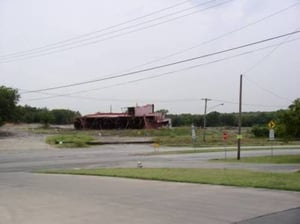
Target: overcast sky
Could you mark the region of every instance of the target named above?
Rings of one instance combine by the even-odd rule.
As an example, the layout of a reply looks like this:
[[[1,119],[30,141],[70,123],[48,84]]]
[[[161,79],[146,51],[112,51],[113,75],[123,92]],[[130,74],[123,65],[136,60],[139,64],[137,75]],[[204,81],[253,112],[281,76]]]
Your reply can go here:
[[[97,112],[108,112],[111,105],[114,112],[120,112],[122,107],[153,103],[157,109],[167,109],[172,113],[203,113],[204,105],[202,98],[209,98],[208,111],[231,112],[238,112],[239,80],[240,74],[244,74],[243,87],[243,111],[271,111],[288,107],[294,99],[300,97],[300,37],[299,33],[237,50],[149,71],[106,80],[101,79],[171,63],[220,51],[296,31],[300,29],[300,0],[189,0],[117,0],[113,1],[93,0],[0,0],[0,75],[1,85],[19,89],[21,95],[20,104],[38,107],[61,108],[79,111],[83,114]],[[27,93],[33,91],[100,79],[100,81],[70,87]]]

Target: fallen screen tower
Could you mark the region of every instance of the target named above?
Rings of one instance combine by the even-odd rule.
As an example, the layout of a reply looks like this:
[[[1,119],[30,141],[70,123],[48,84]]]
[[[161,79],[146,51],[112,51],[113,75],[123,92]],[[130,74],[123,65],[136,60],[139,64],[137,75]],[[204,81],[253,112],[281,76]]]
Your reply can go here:
[[[98,130],[105,129],[147,129],[158,128],[171,125],[171,120],[165,118],[164,114],[159,112],[154,112],[154,104],[149,104],[144,106],[128,107],[125,113],[99,113],[91,114],[76,118],[73,126],[77,129],[100,129]]]

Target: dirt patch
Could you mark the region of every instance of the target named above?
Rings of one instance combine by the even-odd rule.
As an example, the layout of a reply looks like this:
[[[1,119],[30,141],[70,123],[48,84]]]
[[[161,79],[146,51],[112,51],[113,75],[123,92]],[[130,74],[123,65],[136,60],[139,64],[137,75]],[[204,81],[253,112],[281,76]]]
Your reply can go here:
[[[48,136],[54,134],[49,134],[52,132],[59,134],[61,130],[72,130],[73,126],[68,125],[58,126],[59,125],[53,126],[52,125],[49,133],[38,133],[32,130],[38,129],[41,126],[38,124],[6,124],[0,128],[0,151],[20,151],[37,150],[58,149],[55,147],[47,144],[45,141]],[[97,135],[95,134],[92,136],[96,139],[90,144],[95,146],[105,144],[148,144],[153,143],[152,138],[148,137],[131,137],[109,136],[103,136],[100,134]]]
[[[45,138],[48,136],[44,134],[34,134],[28,130],[32,128],[36,128],[40,125],[36,124],[6,124],[0,128],[0,150],[16,151],[23,150],[42,150],[54,148],[45,143]]]

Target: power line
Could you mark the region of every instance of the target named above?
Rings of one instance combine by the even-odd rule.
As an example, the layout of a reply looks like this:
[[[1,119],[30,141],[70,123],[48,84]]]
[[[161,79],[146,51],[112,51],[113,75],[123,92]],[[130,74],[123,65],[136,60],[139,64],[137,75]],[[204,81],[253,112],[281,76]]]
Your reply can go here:
[[[266,53],[266,54],[255,63],[246,71],[241,74],[248,74],[250,72],[256,67],[264,61],[269,57],[281,46],[287,42],[288,42],[291,36],[287,36],[286,39],[281,42],[272,49],[271,50],[271,51]],[[300,27],[297,27],[295,30],[295,31],[299,29]]]
[[[138,26],[161,19],[171,15],[164,16],[144,22],[117,30],[99,36],[88,38],[84,40],[79,40],[74,43],[68,43],[57,46],[50,47],[46,49],[43,49],[32,52],[22,54],[13,56],[9,59],[0,59],[0,63],[6,63],[10,62],[23,60],[37,57],[49,55],[55,53],[62,52],[81,47],[95,44],[118,37],[133,33],[154,27],[163,24],[182,18],[188,16],[213,8],[214,8],[232,1],[234,0],[228,0],[203,9],[198,9],[190,13],[175,17],[158,23],[153,24],[143,27],[131,30],[127,32],[122,33],[106,37],[102,39],[86,42],[85,41],[99,38],[99,37],[119,32],[120,31],[137,27]],[[196,5],[188,9],[182,10],[176,13],[171,14],[177,14],[191,9],[196,8]],[[211,0],[207,2],[215,1]],[[208,4],[206,3],[200,5]]]
[[[300,1],[299,1],[287,7],[275,12],[270,14],[255,21],[251,22],[236,29],[234,29],[228,32],[226,32],[220,35],[210,39],[202,42],[191,47],[183,49],[173,53],[148,62],[142,64],[137,66],[135,66],[128,70],[134,69],[160,61],[177,55],[181,54],[199,47],[212,42],[223,38],[237,32],[247,28],[251,26],[255,25],[268,19],[278,15],[291,9],[299,5],[300,3]]]
[[[243,106],[251,106],[260,107],[264,107],[268,108],[268,107],[272,108],[285,107],[282,105],[269,105],[259,104],[243,103]],[[211,100],[218,102],[228,104],[238,105],[239,103],[239,102],[227,100],[217,99],[212,98],[214,99]]]
[[[213,56],[240,49],[259,44],[263,43],[282,38],[288,36],[294,35],[300,32],[300,31],[296,31],[288,33],[269,38],[242,45],[224,50],[211,53],[203,55],[174,62],[157,66],[144,69],[125,73],[116,75],[109,76],[102,78],[87,81],[68,84],[54,87],[46,88],[35,90],[25,92],[22,94],[29,93],[40,92],[50,90],[65,88],[87,84],[97,82],[114,79],[124,77],[131,76],[136,74],[159,69],[189,62],[197,60],[204,58]]]
[[[169,58],[173,56],[178,55],[201,46],[212,42],[225,37],[234,33],[242,30],[249,27],[257,24],[282,13],[287,11],[292,8],[295,7],[300,4],[300,2],[297,2],[285,8],[281,9],[259,19],[244,25],[238,28],[222,34],[213,38],[191,47],[176,52],[165,56],[158,59],[149,61],[145,63],[135,66],[125,70],[124,72],[127,71],[141,67]],[[92,89],[85,91],[74,92],[75,94],[80,93],[89,92],[91,91],[104,89],[122,85],[127,84],[132,82],[126,82],[124,83],[116,84],[107,86],[102,88]],[[157,75],[149,77],[148,77],[136,80],[137,81],[134,80],[133,82],[146,80],[158,77],[160,77],[160,75],[156,76]],[[49,97],[45,98],[39,98],[41,99],[45,99],[52,98],[54,97]],[[61,96],[61,94],[54,94],[57,96]],[[277,45],[278,44],[270,46],[270,47],[275,46],[279,46]],[[295,39],[291,41],[298,40],[296,39]],[[243,55],[239,55],[237,56],[241,56]],[[65,96],[66,94],[62,95]],[[151,14],[146,15],[147,16]],[[229,59],[232,57],[228,58]]]
[[[282,100],[287,100],[291,102],[292,100],[288,98],[281,96],[270,90],[264,87],[255,81],[252,80],[247,77],[245,78],[246,80],[247,81],[253,85],[257,86],[257,87],[266,92],[276,97],[277,98],[284,99]]]
[[[183,103],[194,102],[198,102],[202,99],[200,98],[188,98],[160,99],[134,99],[111,98],[106,98],[88,97],[80,96],[81,100],[82,99],[97,101],[101,101],[120,102],[137,102],[135,101],[144,102],[150,102],[148,101],[159,103],[169,103],[167,104],[174,103]],[[261,107],[270,108],[281,108],[286,106],[280,105],[271,105],[255,104],[245,103],[242,105],[249,106]],[[239,104],[238,102],[221,99],[210,99],[217,102],[219,102],[229,104],[237,105]],[[73,98],[78,99],[78,96],[67,96]]]
[[[189,48],[178,51],[174,53],[160,58],[155,60],[150,61],[140,65],[132,67],[132,68],[126,70],[124,71],[129,71],[146,65],[151,64],[155,62],[160,61],[185,52],[193,49],[205,44],[207,44],[214,41],[225,37],[229,35],[234,33],[251,26],[261,22],[265,20],[280,14],[300,4],[300,2],[297,2],[287,7],[268,15],[260,19],[233,30],[225,33],[212,39],[208,40],[196,45]]]
[[[186,3],[191,2],[188,0],[187,1],[183,1],[170,6],[165,8],[160,9],[144,15],[142,16],[137,17],[114,25],[103,28],[102,29],[87,33],[83,34],[67,39],[49,44],[39,47],[28,50],[15,52],[13,53],[8,54],[0,55],[0,58],[4,57],[17,55],[23,53],[29,52],[46,48],[62,44],[75,40],[81,39],[81,38],[94,35],[95,34],[121,26],[138,20],[157,14],[170,9],[175,8]]]
[[[297,2],[287,7],[268,15],[260,19],[233,30],[232,30],[214,38],[208,40],[196,45],[186,49],[181,50],[169,55],[167,55],[158,59],[154,60],[132,67],[128,69],[124,71],[129,71],[133,69],[137,69],[137,68],[157,62],[183,53],[196,48],[205,44],[207,44],[222,38],[246,28],[261,22],[272,17],[280,14],[300,4],[300,2]],[[185,1],[180,3],[179,3],[161,10],[156,11],[147,15],[139,17],[136,18],[122,23],[93,32],[86,34],[87,35],[91,35],[95,33],[104,31],[108,29],[112,28],[143,18],[154,14],[158,12],[164,11],[171,8],[175,7],[189,1]],[[81,35],[77,37],[76,37],[63,41],[48,45],[44,46],[44,47],[48,47],[57,44],[66,42],[70,40],[77,39],[86,35]],[[42,47],[34,49],[33,50],[41,49]],[[1,55],[0,57],[0,64],[1,62]]]
[[[254,53],[258,51],[264,50],[275,46],[279,44],[274,44],[276,45],[271,45],[256,49],[240,53],[232,56],[226,57],[208,62],[195,65],[176,70],[171,71],[159,74],[137,79],[119,83],[102,87],[100,88],[86,90],[73,92],[72,93],[62,94],[58,94],[42,92],[38,92],[41,94],[47,95],[51,95],[48,97],[44,97],[29,99],[31,101],[42,100],[60,97],[73,97],[82,98],[79,95],[75,96],[72,94],[76,94],[89,92],[97,90],[101,90],[123,85],[130,84],[146,80],[153,79],[172,74],[189,70],[197,68],[203,66],[212,64],[231,59],[249,54]],[[300,39],[300,38],[296,38],[288,41],[290,42],[298,40]],[[288,43],[288,42],[285,42],[285,44]]]
[[[255,63],[245,72],[242,74],[247,74],[250,72],[260,64],[273,54],[276,50],[283,45],[288,42],[291,36],[287,36],[286,39],[281,42],[277,45],[273,47],[270,52],[268,52],[261,58]],[[262,90],[269,93],[277,98],[282,98],[280,99],[287,100],[292,101],[292,100],[285,97],[283,97],[266,88],[262,86],[256,82],[252,80],[247,77],[245,77],[246,79],[246,81],[248,81],[256,86]],[[300,28],[298,27],[296,30],[297,30]]]
[[[98,101],[109,101],[120,102],[139,101],[145,101],[149,102],[150,101],[160,103],[181,103],[194,102],[198,102],[203,98],[187,98],[159,99],[135,99],[137,98],[132,99],[112,98],[101,98],[93,97],[75,96],[67,96],[73,98],[78,99],[78,97],[82,99]],[[251,106],[264,107],[268,108],[268,107],[272,108],[285,107],[282,105],[271,105],[255,104],[245,103],[242,105]],[[221,99],[215,99],[213,98],[209,100],[211,100],[222,103],[237,105],[239,104],[238,102]]]
[[[83,39],[83,41],[78,41],[79,43],[80,44],[78,44],[74,46],[66,47],[69,45],[75,45],[73,44],[65,44],[64,46],[60,46],[47,49],[43,50],[46,52],[44,54],[42,50],[41,53],[37,52],[29,53],[28,55],[14,56],[18,58],[14,59],[9,59],[0,61],[0,63],[4,63],[23,60],[44,56],[52,54],[66,51],[85,46],[93,45],[94,44],[122,36],[133,33],[151,28],[163,24],[191,15],[197,13],[216,7],[224,4],[234,0],[229,0],[229,1],[218,4],[201,10],[197,10],[191,13],[190,13],[180,16],[161,22],[143,27],[119,34],[113,35],[99,40],[91,41],[86,43],[85,44]],[[136,27],[138,25],[133,25],[133,26],[121,29],[119,31],[128,29]],[[119,32],[117,31],[113,31],[110,33]],[[54,50],[57,48],[63,48],[61,49]],[[81,45],[79,42],[83,42]],[[106,35],[105,33],[104,36]]]
[[[212,64],[237,57],[248,54],[253,52],[248,51],[248,52],[243,53],[236,55],[220,59],[215,60],[210,62],[202,63],[200,64],[187,67],[177,70],[167,72],[159,74],[137,79],[119,83],[107,86],[100,88],[92,89],[65,94],[55,94],[51,93],[39,92],[38,93],[47,95],[51,95],[48,97],[46,97],[29,99],[30,101],[41,100],[49,99],[59,97],[76,97],[80,98],[82,96],[75,96],[72,94],[84,93],[97,90],[101,90],[118,86],[121,86],[126,84],[130,84],[142,81],[153,79],[172,74],[197,68],[203,66],[207,65]]]

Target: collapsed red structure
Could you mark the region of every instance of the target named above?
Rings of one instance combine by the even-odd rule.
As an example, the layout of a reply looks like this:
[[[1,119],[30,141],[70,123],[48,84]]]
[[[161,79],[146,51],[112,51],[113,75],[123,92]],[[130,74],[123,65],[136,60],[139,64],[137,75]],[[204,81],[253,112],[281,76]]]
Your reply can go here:
[[[171,126],[171,120],[165,118],[164,114],[159,112],[154,112],[154,104],[149,104],[144,106],[128,107],[125,113],[99,113],[91,114],[76,118],[73,126],[77,129],[100,129],[98,130],[105,129],[148,129],[157,128],[165,126]]]

